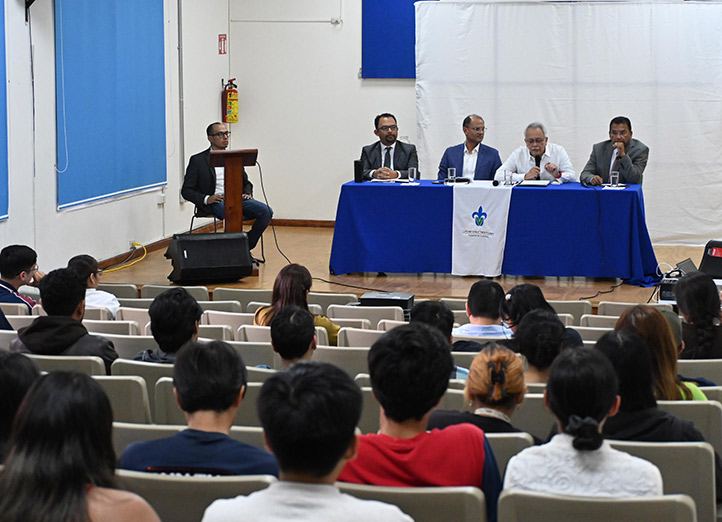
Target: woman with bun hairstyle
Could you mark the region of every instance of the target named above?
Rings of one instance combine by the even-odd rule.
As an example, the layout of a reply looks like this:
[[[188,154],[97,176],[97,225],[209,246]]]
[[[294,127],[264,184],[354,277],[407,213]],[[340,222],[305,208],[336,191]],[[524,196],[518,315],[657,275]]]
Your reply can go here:
[[[112,410],[108,399],[98,382],[83,373],[58,371],[45,375],[35,382],[28,392],[16,416],[7,457],[0,475],[0,520],[6,522],[159,522],[158,516],[144,500],[135,494],[115,488],[115,468],[116,458],[112,442]]]
[[[678,358],[682,359],[699,359],[722,358],[722,326],[720,326],[720,296],[719,291],[713,279],[710,275],[697,271],[693,271],[681,278],[675,286],[675,294],[680,313],[686,321],[683,325],[683,332],[684,348]]]
[[[653,464],[612,448],[602,437],[601,431],[607,417],[615,415],[620,405],[615,372],[609,360],[598,350],[582,347],[563,351],[552,365],[545,395],[545,403],[556,419],[560,433],[554,436],[549,443],[525,449],[510,459],[505,473],[504,489],[513,488],[531,491],[567,495],[617,497],[658,496],[663,494],[661,474]]]
[[[523,401],[526,391],[522,360],[512,351],[493,342],[486,345],[474,359],[471,365],[464,392],[474,411],[432,410],[428,423],[428,429],[441,428],[457,424],[470,423],[489,433],[521,432],[511,424],[511,418],[518,405]]]
[[[655,397],[659,400],[707,400],[705,396],[693,382],[683,382],[677,374],[677,348],[675,344],[671,328],[667,320],[659,311],[652,307],[644,305],[636,305],[625,310],[620,317],[615,325],[615,330],[631,331],[640,337],[652,355]]]

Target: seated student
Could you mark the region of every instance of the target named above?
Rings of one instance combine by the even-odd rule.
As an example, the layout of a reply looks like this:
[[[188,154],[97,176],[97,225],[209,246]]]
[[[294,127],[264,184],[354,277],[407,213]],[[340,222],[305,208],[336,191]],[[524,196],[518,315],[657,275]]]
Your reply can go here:
[[[694,382],[683,382],[678,375],[677,366],[677,350],[670,325],[662,314],[652,307],[644,305],[636,305],[625,310],[615,325],[615,330],[631,331],[640,337],[650,352],[653,363],[654,387],[656,398],[662,400],[708,400]]]
[[[472,336],[498,338],[510,338],[514,334],[511,330],[501,325],[501,320],[499,314],[499,307],[504,295],[503,288],[498,283],[488,280],[480,280],[472,285],[468,294],[466,306],[466,311],[470,322],[452,330],[453,336]],[[461,340],[453,343],[453,351],[469,351],[478,352],[481,348],[477,342]]]
[[[83,254],[72,257],[68,262],[67,268],[75,270],[86,282],[86,308],[106,308],[114,319],[120,305],[116,296],[106,291],[98,290],[99,282],[103,272],[99,268],[98,260],[91,256],[86,254]]]
[[[7,458],[0,476],[0,519],[4,522],[27,522],[31,521],[58,522],[80,521],[89,522],[160,522],[158,516],[145,500],[133,493],[116,488],[115,469],[116,457],[112,442],[113,416],[110,403],[100,384],[90,376],[76,372],[55,371],[43,376],[32,385],[18,411]]]
[[[84,312],[85,283],[75,271],[68,269],[58,269],[52,271],[40,281],[40,295],[43,308],[48,315],[36,318],[28,327],[22,328],[18,331],[18,338],[11,346],[11,351],[47,355],[62,355],[97,356],[103,359],[108,375],[112,363],[118,356],[111,341],[101,336],[90,335],[82,323]]]
[[[413,323],[395,327],[386,333],[371,346],[368,359],[371,383],[374,395],[380,404],[380,429],[378,433],[359,436],[358,458],[347,463],[339,477],[339,481],[386,486],[472,486],[480,488],[485,493],[488,521],[496,521],[497,500],[502,487],[494,455],[482,431],[470,424],[459,424],[440,430],[427,431],[428,417],[446,391],[453,363],[447,338],[436,329],[423,324]]]
[[[178,352],[173,369],[174,394],[180,407],[184,412],[188,428],[169,438],[131,444],[123,453],[119,462],[119,468],[139,471],[197,473],[220,475],[243,475],[262,474],[279,475],[275,458],[267,452],[230,438],[230,430],[245,390],[247,379],[247,372],[239,353],[229,345],[221,341],[215,341],[205,345],[194,342],[187,344]]]
[[[546,383],[552,363],[562,350],[564,341],[565,327],[555,314],[538,308],[526,314],[519,323],[515,336],[517,348],[520,354],[524,356],[528,364],[524,372],[524,378],[526,383]]]
[[[0,464],[5,459],[6,449],[11,434],[13,421],[18,409],[31,385],[40,377],[40,373],[34,361],[24,355],[0,351]]]
[[[679,418],[657,407],[657,402],[654,396],[652,359],[649,351],[642,341],[636,334],[626,331],[614,331],[605,334],[597,341],[595,348],[605,355],[612,364],[618,379],[621,402],[619,412],[605,422],[602,432],[606,438],[630,441],[673,442],[704,441],[704,437],[693,423]],[[719,457],[715,452],[716,476],[722,478],[722,470]],[[722,480],[716,480],[717,500],[722,499]]]
[[[504,297],[500,305],[500,315],[505,324],[513,331],[516,332],[518,326],[525,314],[532,310],[539,309],[545,310],[551,313],[556,314],[555,310],[546,300],[540,288],[533,284],[520,284],[512,288]],[[579,333],[572,328],[566,327],[564,337],[564,348],[579,346],[583,346],[583,342]],[[516,340],[502,342],[512,349],[516,350]]]
[[[449,340],[449,350],[452,350],[451,342],[453,338],[452,331],[454,320],[453,314],[447,305],[441,301],[424,301],[415,305],[410,312],[410,323],[422,323],[439,329],[445,338]],[[453,379],[465,380],[469,374],[469,370],[458,366],[454,366],[450,378]]]
[[[493,342],[489,342],[473,360],[464,392],[465,397],[472,405],[474,412],[435,409],[431,411],[427,427],[429,429],[440,428],[463,423],[473,424],[487,433],[498,433],[521,432],[512,426],[511,418],[517,408],[523,401],[527,388],[525,384],[522,359],[512,351]]]
[[[191,340],[195,341],[198,337],[198,327],[203,311],[194,298],[182,287],[167,290],[158,295],[153,301],[148,309],[152,334],[159,348],[154,350],[148,349],[140,352],[133,358],[140,361],[172,364],[179,349]]]
[[[720,306],[720,294],[714,281],[710,275],[697,271],[693,271],[681,278],[675,286],[675,294],[680,313],[684,318],[683,330],[684,348],[678,358],[682,359],[705,359],[722,358],[722,332]]]
[[[361,500],[340,492],[334,485],[336,478],[347,462],[355,457],[358,445],[355,429],[361,414],[362,396],[358,387],[346,373],[331,364],[323,363],[299,362],[286,371],[275,374],[264,383],[258,401],[258,411],[268,446],[278,459],[281,479],[267,488],[249,495],[215,501],[206,510],[202,522],[230,522],[243,520],[264,521],[328,521],[411,522],[411,518],[403,514],[397,507],[375,501]]]
[[[617,381],[614,369],[608,359],[597,350],[585,347],[563,350],[552,366],[545,394],[545,403],[557,420],[560,432],[546,444],[525,449],[510,459],[505,472],[504,488],[565,495],[616,497],[657,496],[663,495],[661,474],[654,464],[612,448],[603,438],[601,432],[607,418],[615,416],[621,400],[617,394]]]
[[[275,315],[270,324],[271,332],[271,340],[274,351],[280,355],[283,367],[287,368],[302,360],[310,360],[316,347],[316,334],[313,315],[309,311],[294,305],[288,305],[283,308]]]
[[[36,302],[32,298],[18,293],[18,289],[24,285],[37,286],[45,274],[38,270],[36,252],[30,247],[23,245],[10,245],[3,248],[0,252],[0,303],[14,303],[27,305],[29,314]]]

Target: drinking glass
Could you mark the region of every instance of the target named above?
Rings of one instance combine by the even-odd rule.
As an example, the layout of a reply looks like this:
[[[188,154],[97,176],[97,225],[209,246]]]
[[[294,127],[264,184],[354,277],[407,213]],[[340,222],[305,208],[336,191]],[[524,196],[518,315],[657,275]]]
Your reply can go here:
[[[456,179],[456,168],[448,168],[448,176],[447,178],[450,183],[455,183]]]
[[[512,185],[512,172],[510,171],[505,170],[504,173],[504,186],[508,186]]]
[[[412,167],[408,169],[408,178],[411,183],[415,182],[417,178],[417,169],[413,167]]]
[[[613,187],[618,187],[619,181],[619,171],[611,171],[610,174],[610,185]]]

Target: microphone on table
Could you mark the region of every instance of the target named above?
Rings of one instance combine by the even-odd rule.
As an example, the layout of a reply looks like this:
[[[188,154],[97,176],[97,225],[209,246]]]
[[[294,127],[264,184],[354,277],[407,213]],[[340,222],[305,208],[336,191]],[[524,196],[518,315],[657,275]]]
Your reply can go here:
[[[496,187],[497,186],[499,185],[499,180],[494,179],[492,182],[492,185]]]

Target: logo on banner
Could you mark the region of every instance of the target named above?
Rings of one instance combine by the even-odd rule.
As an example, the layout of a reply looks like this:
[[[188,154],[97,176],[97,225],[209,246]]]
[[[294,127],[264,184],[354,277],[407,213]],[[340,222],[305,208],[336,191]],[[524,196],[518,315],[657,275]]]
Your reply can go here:
[[[483,226],[485,221],[487,217],[487,213],[483,211],[483,206],[479,206],[479,207],[478,211],[474,212],[472,215],[475,221],[476,226],[481,227]]]

